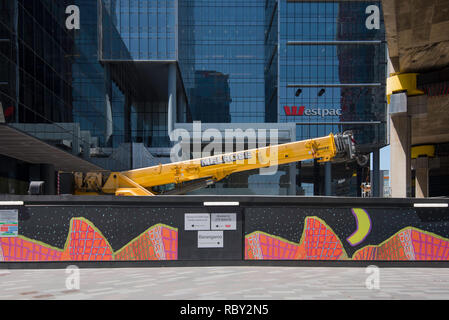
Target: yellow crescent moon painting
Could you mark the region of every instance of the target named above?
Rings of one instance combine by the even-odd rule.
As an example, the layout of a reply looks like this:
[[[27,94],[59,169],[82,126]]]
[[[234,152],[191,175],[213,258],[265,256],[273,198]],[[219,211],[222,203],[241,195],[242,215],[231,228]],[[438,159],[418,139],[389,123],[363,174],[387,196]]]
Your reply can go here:
[[[371,220],[368,213],[363,209],[359,208],[353,208],[351,210],[356,220],[357,225],[357,229],[356,230],[352,235],[347,238],[347,241],[352,245],[350,246],[355,246],[359,244],[364,241],[371,231]]]

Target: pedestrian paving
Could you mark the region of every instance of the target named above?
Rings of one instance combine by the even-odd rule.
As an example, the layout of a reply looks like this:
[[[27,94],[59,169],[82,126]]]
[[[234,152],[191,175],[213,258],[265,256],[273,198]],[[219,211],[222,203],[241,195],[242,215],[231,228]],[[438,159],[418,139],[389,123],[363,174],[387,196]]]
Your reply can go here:
[[[370,272],[366,268],[292,267],[198,267],[172,268],[83,269],[67,270],[63,269],[21,270],[0,270],[0,300],[32,299],[36,300],[59,299],[133,299],[164,300],[246,300],[361,299],[449,299],[449,268],[378,268],[378,282],[374,281]],[[79,270],[79,289],[74,277]]]

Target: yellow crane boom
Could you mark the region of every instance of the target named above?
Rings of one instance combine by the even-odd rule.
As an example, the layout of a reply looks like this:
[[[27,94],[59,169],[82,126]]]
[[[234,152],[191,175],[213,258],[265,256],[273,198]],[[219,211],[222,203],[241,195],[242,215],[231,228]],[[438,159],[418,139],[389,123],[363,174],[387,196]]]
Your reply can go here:
[[[194,187],[203,187],[214,183],[234,173],[272,166],[313,159],[317,159],[322,162],[330,161],[336,157],[349,160],[356,159],[355,146],[351,133],[331,134],[324,137],[294,142],[213,156],[155,166],[122,172],[112,172],[103,185],[95,174],[85,174],[83,178],[75,179],[75,194],[85,194],[93,189],[102,193],[113,194],[120,196],[148,196],[158,194],[151,188],[172,184],[181,186],[178,190],[182,190],[183,185],[195,182]],[[90,187],[86,189],[86,181]]]

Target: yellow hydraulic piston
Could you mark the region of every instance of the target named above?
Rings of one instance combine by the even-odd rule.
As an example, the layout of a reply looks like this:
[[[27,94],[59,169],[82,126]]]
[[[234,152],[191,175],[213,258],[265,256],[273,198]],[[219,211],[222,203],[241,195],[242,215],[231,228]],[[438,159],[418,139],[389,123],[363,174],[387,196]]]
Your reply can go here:
[[[336,157],[343,157],[355,160],[355,147],[351,132],[335,135],[331,134],[324,137],[243,151],[172,163],[122,172],[112,172],[101,190],[105,193],[128,196],[146,196],[155,194],[150,188],[171,184],[179,185],[197,180],[206,179],[211,183],[219,181],[233,173],[312,159],[317,159],[322,162],[331,160]]]

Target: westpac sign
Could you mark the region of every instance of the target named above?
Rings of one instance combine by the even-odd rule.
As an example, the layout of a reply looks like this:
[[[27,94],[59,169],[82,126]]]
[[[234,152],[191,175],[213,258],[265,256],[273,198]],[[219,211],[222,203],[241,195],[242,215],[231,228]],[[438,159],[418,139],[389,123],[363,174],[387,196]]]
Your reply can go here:
[[[305,106],[284,106],[284,111],[286,116],[317,116],[321,117],[332,116],[340,116],[342,115],[342,111],[341,109],[337,109],[315,108],[308,109],[307,110]]]

